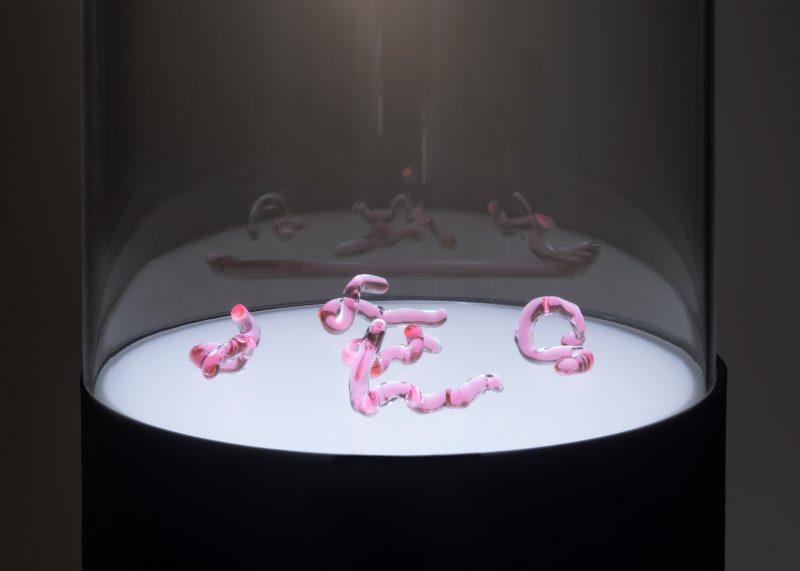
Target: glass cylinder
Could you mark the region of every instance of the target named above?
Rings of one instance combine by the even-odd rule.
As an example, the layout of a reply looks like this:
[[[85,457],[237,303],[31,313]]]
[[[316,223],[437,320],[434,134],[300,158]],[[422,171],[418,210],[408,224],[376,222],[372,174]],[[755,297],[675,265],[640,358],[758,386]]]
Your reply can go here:
[[[673,416],[705,398],[715,379],[711,296],[706,24],[703,2],[416,0],[218,2],[214,1],[90,2],[86,137],[84,383],[94,399],[125,416],[176,433],[268,449],[392,456],[519,450],[586,440],[635,429]],[[333,300],[336,320],[353,300],[352,323],[324,328],[319,309]],[[441,313],[438,318],[397,317],[400,308]],[[384,279],[355,292],[351,280],[360,274]],[[576,363],[545,358],[544,348],[558,349]],[[383,394],[376,392],[383,382],[404,383]],[[523,316],[523,309],[539,298],[538,313]],[[577,306],[586,326],[577,326],[575,312],[559,310]],[[387,329],[368,335],[382,317]],[[354,372],[358,358],[371,372]]]

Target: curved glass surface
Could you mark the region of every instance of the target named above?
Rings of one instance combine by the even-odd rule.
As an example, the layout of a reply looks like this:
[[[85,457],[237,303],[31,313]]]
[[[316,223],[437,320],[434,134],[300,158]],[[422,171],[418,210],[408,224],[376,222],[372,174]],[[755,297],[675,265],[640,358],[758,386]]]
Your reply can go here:
[[[709,243],[710,196],[707,166],[707,23],[705,2],[416,0],[94,2],[87,6],[84,382],[98,400],[134,419],[194,436],[271,448],[370,454],[427,454],[505,450],[569,442],[630,430],[673,415],[703,398],[713,380]],[[342,337],[325,333],[316,312],[357,274],[374,274],[389,280],[388,292],[363,297],[388,308],[447,309],[447,323],[424,332],[439,339],[442,350],[410,365],[395,363],[377,381],[405,381],[433,394],[487,372],[501,377],[505,390],[482,393],[467,409],[417,416],[407,394],[368,420],[354,410],[351,371],[339,355],[349,340],[364,337],[368,321],[358,321]],[[595,357],[590,371],[565,376],[523,357],[514,338],[523,305],[540,296],[557,296],[580,306],[587,323],[585,345]],[[235,304],[245,304],[262,330],[260,342],[242,371],[206,378],[188,356],[193,345],[228,342],[238,331],[228,315]],[[540,320],[534,340],[557,347],[570,325],[558,318]],[[406,343],[401,326],[387,330],[385,347]]]

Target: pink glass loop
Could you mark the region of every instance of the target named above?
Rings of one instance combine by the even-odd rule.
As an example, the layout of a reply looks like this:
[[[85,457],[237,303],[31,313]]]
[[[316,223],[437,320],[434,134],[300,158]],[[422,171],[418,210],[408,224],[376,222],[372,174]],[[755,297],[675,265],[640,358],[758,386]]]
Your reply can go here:
[[[360,298],[362,293],[374,293],[381,294],[388,291],[389,285],[385,278],[368,274],[361,274],[354,277],[347,285],[344,290],[341,298],[333,299],[324,304],[319,311],[319,318],[324,329],[329,333],[340,334],[348,330],[354,321],[357,314],[369,320],[380,318],[390,325],[413,324],[432,326],[439,326],[446,321],[447,315],[445,309],[429,310],[404,309],[386,310]]]
[[[226,344],[212,343],[202,343],[193,347],[190,352],[190,360],[201,369],[203,375],[207,378],[212,378],[220,372],[231,373],[242,369],[253,354],[261,339],[261,330],[245,306],[237,303],[231,310],[231,317],[239,329],[239,334],[235,335]]]
[[[387,323],[379,318],[370,323],[363,338],[349,345],[353,352],[346,348],[343,358],[350,363],[349,387],[351,404],[354,410],[366,416],[373,416],[378,412],[379,408],[397,399],[404,399],[410,409],[419,413],[427,413],[434,412],[446,407],[462,408],[467,406],[480,395],[489,390],[497,392],[504,390],[502,381],[498,376],[491,374],[479,375],[463,383],[458,387],[432,393],[423,393],[416,385],[402,381],[389,381],[370,388],[370,380],[382,374],[392,360],[399,360],[408,365],[418,360],[424,350],[429,350],[424,336],[416,325],[405,329],[407,341],[406,346],[398,345],[390,347],[382,354],[380,350],[387,327]],[[430,345],[432,352],[438,352],[439,348],[438,340]]]
[[[555,296],[542,296],[534,299],[526,305],[521,314],[515,336],[518,347],[523,356],[535,362],[543,363],[548,362],[555,362],[555,370],[560,374],[566,375],[585,372],[591,369],[594,363],[594,357],[591,351],[583,347],[586,335],[586,323],[580,309],[576,304]],[[568,318],[572,330],[561,338],[561,345],[552,347],[536,347],[532,333],[537,321],[542,317],[555,313],[560,314]]]

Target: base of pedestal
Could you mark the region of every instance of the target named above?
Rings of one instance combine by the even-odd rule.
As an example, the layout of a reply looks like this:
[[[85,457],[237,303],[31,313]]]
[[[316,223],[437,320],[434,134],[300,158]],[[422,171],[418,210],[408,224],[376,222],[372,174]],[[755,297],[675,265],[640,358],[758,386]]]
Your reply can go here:
[[[83,434],[84,568],[89,570],[158,569],[315,569],[347,563],[359,568],[456,566],[482,564],[496,568],[577,569],[722,569],[724,560],[724,470],[726,369],[719,361],[716,385],[702,401],[678,415],[640,429],[579,443],[507,452],[434,456],[357,456],[278,451],[220,443],[177,434],[140,423],[107,409],[83,388],[82,407]]]

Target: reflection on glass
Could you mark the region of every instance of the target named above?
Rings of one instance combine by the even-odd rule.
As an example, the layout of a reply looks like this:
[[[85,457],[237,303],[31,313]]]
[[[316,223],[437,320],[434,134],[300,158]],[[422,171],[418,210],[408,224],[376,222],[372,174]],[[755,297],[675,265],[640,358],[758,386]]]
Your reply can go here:
[[[295,231],[303,228],[304,224],[301,218],[293,216],[292,208],[287,198],[279,192],[265,194],[258,198],[252,206],[250,213],[246,230],[251,240],[255,240],[259,235],[257,223],[265,219],[271,219],[273,232],[283,241],[288,241],[293,237]]]
[[[350,343],[343,353],[343,360],[350,365],[349,383],[351,404],[354,410],[366,416],[374,416],[380,407],[397,399],[404,399],[410,409],[419,413],[427,413],[434,412],[446,407],[462,408],[467,406],[480,395],[488,390],[499,392],[503,390],[503,384],[498,376],[491,374],[481,374],[463,383],[458,388],[450,388],[432,393],[423,393],[416,385],[402,381],[389,381],[370,388],[370,380],[380,375],[391,360],[400,358],[401,362],[410,363],[416,362],[424,349],[429,349],[418,326],[408,326],[405,331],[407,344],[389,347],[387,355],[381,355],[381,346],[387,326],[385,320],[377,319],[370,324],[364,337]],[[439,348],[438,339],[432,344]]]
[[[437,261],[341,262],[335,261],[263,259],[249,260],[242,260],[235,256],[213,252],[207,256],[206,261],[213,273],[217,276],[232,279],[262,279],[278,277],[319,277],[328,276],[343,277],[366,271],[400,277],[567,277],[576,275],[585,269],[585,265],[561,260],[555,261],[521,263],[453,260]]]
[[[556,248],[551,245],[547,236],[548,232],[556,226],[555,221],[549,216],[533,212],[528,202],[520,192],[514,192],[512,196],[520,215],[510,218],[495,199],[488,203],[488,211],[494,222],[504,235],[520,235],[534,254],[543,260],[561,261],[585,267],[592,263],[600,251],[600,244],[593,241],[583,241],[572,246]]]
[[[403,180],[408,192],[398,193],[390,202],[387,208],[370,207],[362,201],[354,203],[352,209],[354,213],[359,215],[370,226],[366,234],[358,238],[339,244],[335,250],[337,256],[351,256],[367,252],[380,247],[391,247],[405,240],[420,241],[425,237],[427,228],[431,232],[441,248],[448,250],[453,249],[457,243],[456,239],[441,223],[424,211],[421,202],[415,202],[412,196],[418,185],[413,167],[407,166],[402,171]],[[397,225],[391,225],[395,220],[399,221]]]

